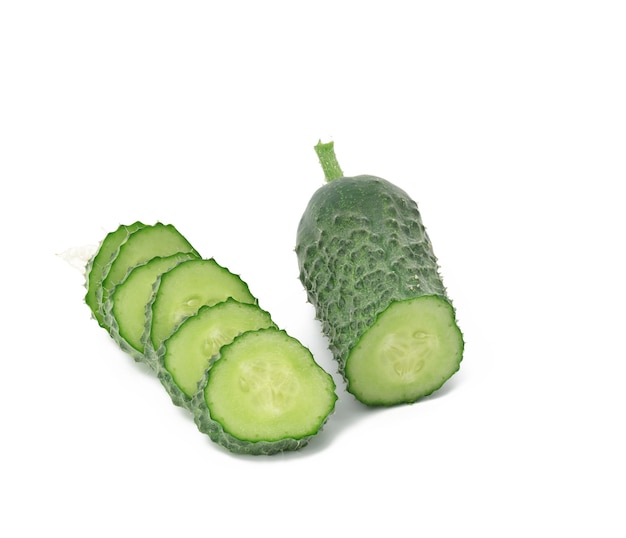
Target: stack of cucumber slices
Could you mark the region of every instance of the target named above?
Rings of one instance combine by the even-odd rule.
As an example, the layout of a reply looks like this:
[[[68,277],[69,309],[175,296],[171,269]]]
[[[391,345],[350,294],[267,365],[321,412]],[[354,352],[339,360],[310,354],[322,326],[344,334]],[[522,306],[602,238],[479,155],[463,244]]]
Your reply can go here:
[[[246,454],[270,454],[302,448],[320,431],[333,411],[337,397],[334,379],[316,363],[310,351],[297,340],[275,325],[269,313],[263,310],[245,282],[215,260],[203,258],[173,225],[158,223],[151,225],[136,222],[130,225],[122,225],[105,237],[86,267],[86,302],[100,326],[107,330],[120,347],[137,361],[147,364],[156,374],[174,403],[190,411],[199,430],[232,452]]]

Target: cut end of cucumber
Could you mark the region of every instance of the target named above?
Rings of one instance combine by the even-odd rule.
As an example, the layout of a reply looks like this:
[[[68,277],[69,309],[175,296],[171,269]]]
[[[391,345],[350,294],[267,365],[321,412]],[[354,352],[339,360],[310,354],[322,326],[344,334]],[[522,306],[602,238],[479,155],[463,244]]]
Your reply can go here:
[[[209,370],[208,380],[204,390],[204,398],[212,420],[220,425],[224,435],[228,436],[231,450],[246,453],[257,453],[256,443],[266,454],[269,448],[273,453],[291,447],[294,442],[300,440],[300,446],[319,431],[333,410],[337,398],[333,379],[314,360],[309,350],[298,341],[279,330],[272,328],[245,333],[223,348],[220,357]]]
[[[448,301],[436,296],[423,296],[418,298],[392,303],[363,335],[348,357],[345,369],[345,376],[348,382],[348,390],[360,401],[369,405],[391,405],[413,402],[436,391],[459,369],[463,351],[463,338],[455,320],[454,310]]]

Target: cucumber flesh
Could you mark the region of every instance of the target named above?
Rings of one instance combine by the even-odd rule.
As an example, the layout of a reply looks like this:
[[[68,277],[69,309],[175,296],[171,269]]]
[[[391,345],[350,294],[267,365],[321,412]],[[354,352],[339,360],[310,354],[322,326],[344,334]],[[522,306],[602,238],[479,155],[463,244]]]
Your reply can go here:
[[[345,369],[346,377],[349,381],[349,391],[365,404],[374,405],[392,405],[400,403],[412,403],[438,389],[459,369],[463,347],[463,338],[455,322],[454,312],[449,302],[439,296],[422,296],[414,299],[392,303],[363,335],[347,358]]]
[[[196,251],[174,226],[160,223],[142,227],[130,234],[126,240],[120,245],[118,253],[111,261],[101,285],[102,289],[102,315],[105,316],[104,307],[113,289],[124,280],[130,270],[139,265],[157,256],[163,257],[183,252],[189,252],[198,256]]]
[[[122,243],[126,241],[129,235],[146,225],[136,221],[133,225],[121,225],[114,231],[107,234],[100,244],[97,251],[88,264],[86,270],[86,284],[87,292],[84,300],[91,310],[94,317],[100,326],[104,328],[108,327],[104,318],[102,300],[102,282],[110,265],[111,261],[117,254]]]
[[[239,277],[220,265],[213,258],[184,261],[160,276],[155,284],[155,292],[146,310],[146,323],[142,339],[147,352],[158,352],[161,345],[187,317],[194,315],[203,305],[214,305],[231,297],[240,302],[256,304],[257,300],[251,293],[246,283]]]
[[[175,402],[186,401],[195,394],[212,359],[218,354],[221,347],[231,342],[240,334],[247,331],[274,326],[269,313],[254,304],[241,303],[230,298],[213,306],[202,306],[197,314],[186,319],[170,337],[164,341],[162,356],[158,359],[165,370],[160,376],[162,381]]]
[[[193,408],[196,424],[215,441],[234,452],[248,454],[270,454],[302,447],[320,430],[333,410],[337,399],[333,378],[315,362],[309,350],[297,340],[281,330],[269,328],[244,333],[220,350],[220,356],[209,369],[204,387],[194,397]]]
[[[121,347],[128,352],[137,360],[144,361],[144,345],[141,339],[145,325],[146,307],[152,296],[154,283],[160,275],[181,262],[194,258],[195,253],[180,253],[170,256],[162,257],[158,256],[132,269],[124,280],[112,290],[106,310],[108,323],[111,328],[111,334]]]

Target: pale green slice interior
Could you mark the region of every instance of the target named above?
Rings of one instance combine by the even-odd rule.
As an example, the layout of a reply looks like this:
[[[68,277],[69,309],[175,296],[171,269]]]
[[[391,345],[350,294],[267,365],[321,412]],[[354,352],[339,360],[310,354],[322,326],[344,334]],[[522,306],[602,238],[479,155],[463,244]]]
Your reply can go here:
[[[239,276],[232,273],[220,265],[213,259],[204,260],[192,260],[181,263],[161,276],[157,291],[151,305],[149,337],[154,350],[158,350],[162,342],[171,335],[181,322],[188,317],[195,314],[203,305],[214,305],[231,297],[239,302],[256,304],[256,298],[251,294],[247,285]]]
[[[231,342],[238,335],[247,331],[273,326],[270,314],[256,305],[243,303],[230,299],[212,306],[205,306],[199,309],[197,314],[186,319],[171,337],[164,342],[163,364],[176,384],[188,397],[192,397],[198,389],[198,384],[203,378],[212,358],[217,355],[222,346]]]
[[[191,245],[177,230],[174,226],[158,223],[141,228],[129,235],[127,240],[121,244],[118,254],[112,261],[102,284],[102,305],[106,304],[110,293],[126,276],[132,268],[157,256],[167,256],[181,252],[196,252]]]
[[[245,333],[223,348],[219,358],[210,369],[204,397],[212,419],[220,423],[226,432],[238,439],[251,442],[272,441],[289,438],[297,439],[315,434],[331,412],[336,400],[334,380],[314,360],[309,350],[297,340],[276,329],[264,329]]]
[[[463,339],[455,321],[454,311],[448,301],[436,296],[424,296],[414,299],[392,303],[363,335],[348,357],[345,370],[349,391],[366,404],[375,405],[389,405],[412,402],[435,391],[459,369],[463,348]]]
[[[171,256],[156,257],[143,264],[132,269],[127,276],[119,285],[115,287],[110,296],[110,308],[111,314],[115,321],[119,335],[123,339],[138,352],[143,353],[144,345],[141,339],[145,327],[146,307],[152,296],[154,283],[160,275],[181,262],[195,257],[193,253],[179,253]]]

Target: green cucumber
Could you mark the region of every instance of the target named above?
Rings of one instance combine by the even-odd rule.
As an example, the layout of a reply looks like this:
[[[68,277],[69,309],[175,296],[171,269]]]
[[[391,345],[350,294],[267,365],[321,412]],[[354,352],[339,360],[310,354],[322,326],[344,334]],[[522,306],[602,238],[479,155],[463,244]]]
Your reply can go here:
[[[459,369],[463,354],[464,340],[456,321],[456,314],[440,276],[436,258],[417,206],[406,192],[384,179],[367,175],[345,178],[336,160],[333,145],[320,143],[315,147],[328,182],[314,193],[303,214],[297,230],[296,249],[301,281],[320,321],[348,391],[366,405],[392,405],[413,402],[436,391]]]
[[[245,303],[257,304],[257,300],[251,293],[246,283],[239,277],[220,265],[213,258],[209,259],[196,259],[182,262],[158,277],[155,283],[153,296],[146,308],[146,321],[142,338],[145,353],[152,353],[156,359],[163,343],[187,317],[195,314],[203,305],[214,305],[231,297],[238,301]]]
[[[163,257],[158,256],[132,269],[121,283],[114,287],[109,296],[105,311],[107,323],[110,328],[111,335],[124,351],[128,352],[136,361],[147,362],[154,367],[152,363],[146,360],[142,338],[145,325],[146,308],[152,297],[154,283],[160,275],[181,262],[198,257],[194,252],[186,252]]]
[[[176,405],[188,407],[190,400],[198,390],[198,386],[211,362],[218,354],[222,346],[231,342],[240,334],[247,331],[275,326],[269,313],[263,310],[256,304],[242,303],[230,298],[212,306],[206,305],[200,308],[196,314],[186,319],[169,338],[164,341],[159,359],[159,378]]]
[[[84,300],[91,310],[93,316],[101,327],[105,328],[108,327],[104,318],[102,302],[102,282],[110,265],[111,261],[117,254],[121,244],[125,242],[129,235],[145,225],[140,222],[135,222],[134,224],[128,225],[121,225],[114,231],[107,234],[100,244],[97,251],[87,264],[86,269],[86,284],[87,292]]]
[[[215,441],[236,453],[267,454],[302,448],[319,431],[333,410],[337,396],[333,379],[315,363],[309,350],[274,324],[269,313],[261,309],[244,281],[212,259],[204,259],[173,226],[159,223],[150,227],[138,222],[130,226],[121,226],[105,238],[95,256],[87,263],[86,302],[99,322],[125,351],[138,361],[146,363],[153,369],[174,402],[192,412],[200,430],[207,433]],[[229,357],[211,384],[218,396],[215,401],[209,398],[208,374],[223,357]],[[217,409],[216,419],[210,416],[209,403]],[[231,384],[227,396],[220,386],[224,382]],[[232,368],[239,360],[243,363],[243,372]],[[238,404],[236,390],[244,394]]]
[[[309,350],[284,331],[274,328],[267,328],[243,333],[221,349],[219,357],[208,370],[199,390],[192,399],[191,407],[197,427],[214,441],[232,452],[253,455],[267,455],[302,448],[319,432],[334,409],[337,398],[333,378],[315,362]]]
[[[144,263],[157,256],[163,257],[183,252],[191,253],[197,257],[200,256],[183,235],[172,225],[168,224],[156,223],[157,224],[140,227],[126,238],[104,272],[105,274],[101,284],[102,291],[101,314],[104,318],[106,314],[106,304],[113,289],[124,280],[129,271],[138,265]],[[110,330],[110,326],[104,327]]]

